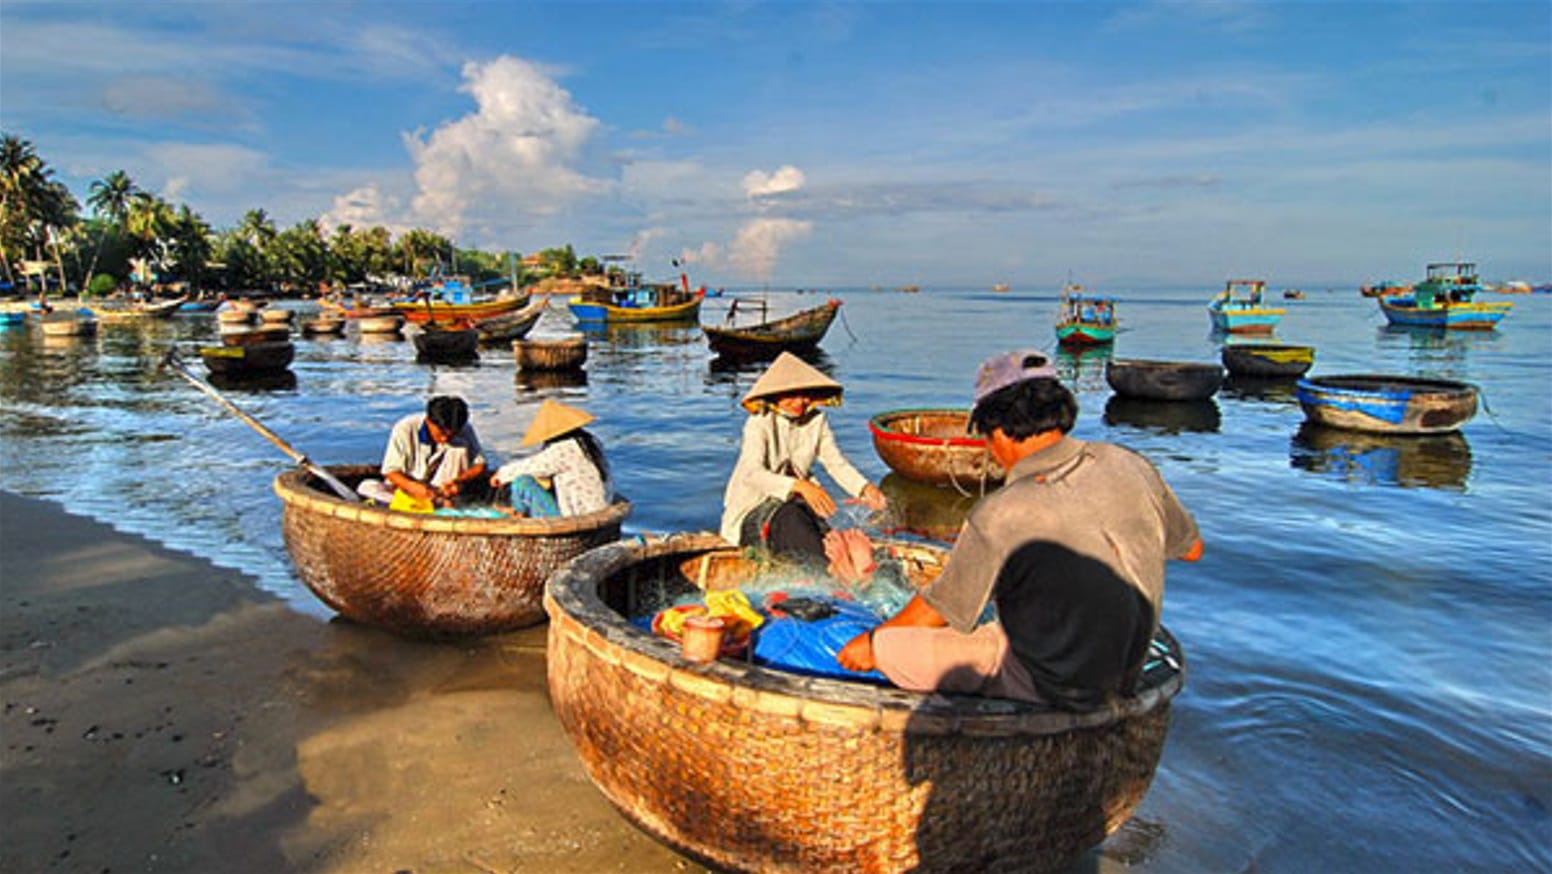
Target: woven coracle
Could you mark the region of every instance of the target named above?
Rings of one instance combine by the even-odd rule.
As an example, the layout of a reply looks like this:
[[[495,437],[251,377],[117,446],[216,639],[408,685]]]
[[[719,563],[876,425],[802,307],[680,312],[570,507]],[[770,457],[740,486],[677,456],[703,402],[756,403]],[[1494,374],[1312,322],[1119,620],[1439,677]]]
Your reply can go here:
[[[621,524],[632,508],[622,499],[607,509],[585,515],[552,519],[515,518],[487,519],[407,513],[340,500],[315,476],[297,468],[277,476],[272,487],[283,503],[282,534],[300,578],[323,602],[347,618],[408,636],[433,637],[492,633],[525,627],[544,620],[541,593],[547,576],[564,563],[592,548],[619,539]],[[375,465],[329,466],[328,471],[353,489],[362,479],[380,475]]]
[[[985,439],[967,432],[969,413],[963,410],[937,409],[905,409],[885,412],[871,418],[869,428],[876,452],[892,470],[909,479],[941,486],[955,486],[966,489],[1002,482],[1005,473],[988,451]]]
[[[916,694],[868,684],[807,677],[728,659],[700,665],[683,659],[678,645],[637,628],[627,620],[658,587],[685,593],[738,586],[758,565],[712,534],[610,543],[575,559],[551,577],[544,600],[549,615],[548,678],[552,705],[593,782],[625,816],[662,841],[712,866],[739,871],[1036,871],[1061,869],[1123,824],[1144,795],[1159,761],[1168,726],[1170,699],[1181,689],[1184,668],[1162,665],[1145,673],[1144,689],[1100,711],[1076,714],[996,699]],[[893,541],[883,547],[904,560],[920,584],[937,574],[943,552]],[[1173,653],[1179,647],[1161,630]]]
[[[571,337],[555,339],[523,339],[514,341],[512,346],[515,360],[518,368],[526,370],[575,370],[584,366],[587,356],[587,344],[585,338]]]

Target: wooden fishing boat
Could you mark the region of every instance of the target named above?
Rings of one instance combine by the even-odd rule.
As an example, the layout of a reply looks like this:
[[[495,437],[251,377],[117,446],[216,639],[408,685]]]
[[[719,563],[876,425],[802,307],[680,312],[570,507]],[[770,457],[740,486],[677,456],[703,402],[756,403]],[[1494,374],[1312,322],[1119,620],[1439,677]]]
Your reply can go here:
[[[282,534],[294,566],[305,585],[327,605],[349,619],[409,636],[448,636],[503,632],[535,624],[544,619],[541,597],[546,578],[565,562],[597,546],[616,540],[632,505],[623,499],[596,513],[550,519],[520,518],[484,519],[408,513],[342,500],[306,470],[296,469],[279,475],[272,486],[282,502]],[[377,465],[330,466],[327,471],[353,489],[365,478],[380,476]]]
[[[523,338],[536,324],[547,308],[548,304],[548,296],[517,311],[476,321],[474,325],[478,332],[480,343],[492,343],[509,342]]]
[[[39,323],[40,328],[45,336],[90,336],[96,333],[98,324],[96,319],[89,310],[83,312],[79,310],[58,310],[40,315]]]
[[[474,321],[494,317],[521,309],[529,304],[531,296],[527,291],[506,296],[481,298],[472,287],[456,280],[450,280],[421,290],[412,297],[392,301],[392,306],[412,323]],[[495,280],[502,283],[508,280]]]
[[[936,485],[973,489],[1001,482],[1005,474],[988,450],[984,438],[968,433],[969,412],[963,410],[941,409],[902,409],[877,414],[869,420],[869,428],[876,452],[892,470],[907,478]]]
[[[824,304],[781,318],[744,326],[725,325],[716,327],[703,325],[702,330],[712,351],[718,355],[739,360],[761,360],[774,357],[784,351],[802,352],[818,345],[830,327],[840,309],[841,301],[830,297]],[[729,320],[734,318],[738,303],[736,299],[727,311]]]
[[[697,319],[705,293],[704,287],[691,292],[686,278],[681,277],[681,284],[663,283],[637,283],[619,287],[593,288],[568,300],[568,307],[579,322],[630,323],[690,321]]]
[[[1296,396],[1308,421],[1337,428],[1376,433],[1399,434],[1437,434],[1456,430],[1474,416],[1478,406],[1478,389],[1471,384],[1452,380],[1393,375],[1355,374],[1316,377],[1299,380]]]
[[[1289,378],[1301,376],[1312,367],[1315,355],[1315,347],[1302,345],[1259,343],[1228,343],[1221,348],[1221,360],[1228,373],[1233,375],[1263,378]]]
[[[1220,365],[1206,363],[1133,359],[1112,359],[1106,363],[1105,376],[1107,382],[1116,393],[1127,397],[1166,401],[1204,400],[1213,396],[1221,385],[1225,369]]]
[[[287,369],[294,358],[294,344],[287,340],[282,340],[208,346],[201,346],[199,350],[200,356],[209,371],[231,377],[238,376],[272,374]]]
[[[1446,262],[1427,265],[1427,278],[1414,286],[1410,294],[1381,297],[1378,302],[1389,323],[1396,326],[1465,330],[1493,330],[1514,306],[1507,301],[1477,302],[1474,297],[1484,289],[1478,279],[1475,264],[1467,262]]]
[[[520,339],[512,344],[514,359],[519,369],[525,371],[573,371],[581,369],[587,360],[587,340],[580,336],[557,338]]]
[[[1069,283],[1062,288],[1058,317],[1054,327],[1060,346],[1075,347],[1103,345],[1113,342],[1116,334],[1115,301],[1111,298],[1085,297],[1083,286]]]
[[[1215,331],[1227,333],[1251,333],[1258,334],[1271,333],[1286,313],[1285,309],[1266,305],[1264,301],[1265,282],[1261,280],[1233,279],[1227,281],[1226,288],[1215,297],[1208,307],[1211,323]]]
[[[427,362],[460,363],[478,359],[479,331],[472,327],[457,327],[434,322],[421,324],[420,330],[413,335],[418,361]]]
[[[96,301],[84,304],[100,321],[125,321],[145,319],[169,319],[175,315],[181,305],[188,300],[186,296],[162,301],[132,300],[118,300]]]
[[[857,682],[807,677],[742,661],[689,662],[678,645],[636,626],[632,615],[651,599],[733,588],[759,573],[759,565],[712,534],[610,543],[572,561],[552,576],[547,589],[549,690],[553,708],[591,780],[625,816],[654,837],[720,870],[764,872],[1013,871],[1061,869],[1125,823],[1148,789],[1166,739],[1170,703],[1184,682],[1184,655],[1163,629],[1136,692],[1093,712],[1076,713],[988,698],[919,694]],[[915,584],[923,584],[941,571],[942,549],[885,541],[882,558],[903,563]]]

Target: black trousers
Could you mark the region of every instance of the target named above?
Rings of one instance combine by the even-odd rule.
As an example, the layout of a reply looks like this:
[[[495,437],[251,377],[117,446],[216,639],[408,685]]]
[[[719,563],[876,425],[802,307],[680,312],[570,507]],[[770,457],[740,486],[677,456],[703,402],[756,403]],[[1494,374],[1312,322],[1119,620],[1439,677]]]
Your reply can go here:
[[[775,555],[790,560],[825,565],[828,560],[825,554],[823,540],[830,527],[803,499],[794,497],[785,501],[767,500],[750,512],[746,517],[740,531],[740,544],[747,546],[763,545]]]

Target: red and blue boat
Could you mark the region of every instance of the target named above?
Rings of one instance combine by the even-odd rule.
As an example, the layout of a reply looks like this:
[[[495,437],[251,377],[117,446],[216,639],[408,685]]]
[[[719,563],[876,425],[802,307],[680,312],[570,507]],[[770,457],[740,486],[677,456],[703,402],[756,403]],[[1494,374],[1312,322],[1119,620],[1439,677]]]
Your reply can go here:
[[[1116,334],[1117,324],[1114,298],[1085,297],[1082,285],[1070,283],[1063,287],[1059,314],[1055,327],[1058,343],[1065,347],[1080,347],[1105,345],[1113,342]]]
[[[1475,264],[1468,262],[1441,262],[1427,265],[1427,278],[1414,286],[1411,294],[1380,297],[1379,304],[1389,323],[1396,326],[1438,329],[1473,330],[1493,330],[1514,306],[1509,302],[1477,302],[1474,297],[1485,288],[1479,281]]]

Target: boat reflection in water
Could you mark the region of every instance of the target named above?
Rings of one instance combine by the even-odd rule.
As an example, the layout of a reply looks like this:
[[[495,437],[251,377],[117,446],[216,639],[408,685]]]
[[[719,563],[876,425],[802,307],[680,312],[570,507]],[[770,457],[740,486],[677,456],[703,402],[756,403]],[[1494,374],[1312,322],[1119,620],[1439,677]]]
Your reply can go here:
[[[888,499],[889,505],[881,522],[884,533],[890,535],[909,534],[943,543],[953,543],[971,509],[980,498],[979,493],[968,493],[952,488],[940,487],[912,480],[891,472],[880,481],[880,488]]]
[[[1105,378],[1105,365],[1114,353],[1114,344],[1105,344],[1097,346],[1074,348],[1058,346],[1054,364],[1060,380],[1076,391],[1102,391],[1108,388]]]
[[[516,371],[515,382],[520,388],[532,391],[541,391],[558,389],[586,387],[588,383],[587,370],[579,368],[560,370],[540,370],[520,369]]]
[[[1214,433],[1219,431],[1221,423],[1221,412],[1216,402],[1211,398],[1197,401],[1157,401],[1112,395],[1106,405],[1103,418],[1105,424],[1112,426],[1130,426],[1165,434],[1188,432]]]
[[[1464,490],[1471,470],[1472,456],[1469,444],[1459,432],[1430,435],[1384,435],[1346,430],[1305,422],[1292,437],[1290,444],[1290,465],[1294,468],[1333,476],[1344,481],[1373,485],[1392,485],[1407,488],[1423,487],[1450,490]]]
[[[675,347],[693,343],[700,346],[700,332],[698,322],[687,322],[610,323],[594,321],[578,321],[572,329],[581,334],[592,344],[620,349],[648,349],[660,351],[665,347]]]
[[[297,375],[289,369],[279,371],[249,375],[239,375],[210,372],[205,377],[208,383],[221,391],[249,392],[288,391],[298,388]]]
[[[1229,375],[1225,380],[1220,391],[1223,396],[1236,400],[1257,401],[1293,406],[1297,406],[1297,378],[1264,378]]]

